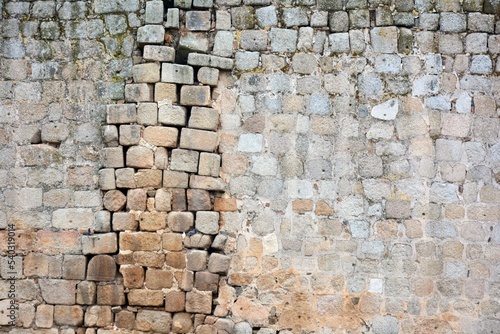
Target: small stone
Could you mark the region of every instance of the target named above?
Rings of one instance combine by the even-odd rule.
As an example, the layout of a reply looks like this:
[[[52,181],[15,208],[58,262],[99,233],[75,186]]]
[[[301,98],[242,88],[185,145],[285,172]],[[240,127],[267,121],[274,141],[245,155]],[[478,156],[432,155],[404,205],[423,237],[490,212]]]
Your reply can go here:
[[[143,56],[144,60],[148,61],[171,62],[175,62],[175,49],[172,47],[165,46],[149,45],[145,45],[143,51]]]
[[[161,25],[144,25],[146,26],[139,27],[137,33],[137,42],[140,44],[160,44],[164,42],[165,28]]]
[[[393,120],[396,118],[397,114],[399,111],[399,101],[395,99],[393,99],[376,106],[372,108],[371,115],[376,118],[378,119],[387,120]]]

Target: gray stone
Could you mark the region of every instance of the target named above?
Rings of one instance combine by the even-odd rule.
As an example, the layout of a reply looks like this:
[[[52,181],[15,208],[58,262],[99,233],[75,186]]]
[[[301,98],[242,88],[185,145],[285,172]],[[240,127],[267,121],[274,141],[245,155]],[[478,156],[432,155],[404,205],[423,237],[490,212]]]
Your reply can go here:
[[[310,27],[301,27],[299,30],[299,35],[298,40],[297,47],[299,51],[310,51],[313,47],[314,29]]]
[[[210,30],[211,26],[211,15],[210,11],[186,11],[186,28],[191,31],[206,31]]]
[[[213,50],[212,53],[218,56],[225,57],[231,57],[233,53],[234,36],[232,32],[226,31],[218,31],[215,37]]]
[[[192,52],[199,52],[204,53],[208,52],[209,46],[209,41],[205,33],[201,32],[188,32],[183,34],[182,34],[179,40],[178,49],[177,47],[177,52],[181,53]]]
[[[356,239],[364,239],[369,237],[370,233],[370,223],[366,221],[349,221],[348,224],[350,232],[352,237]]]
[[[271,43],[271,52],[296,52],[297,37],[298,37],[297,31],[289,29],[272,28],[269,34],[270,39]]]
[[[238,146],[238,150],[242,152],[261,152],[261,151],[263,147],[263,136],[260,134],[255,134],[250,133],[246,134],[242,134],[239,139]]]
[[[310,22],[311,27],[324,27],[328,25],[328,12],[326,11],[313,11],[312,15],[311,16],[311,24]]]
[[[313,55],[304,53],[298,53],[293,56],[292,63],[293,68],[296,73],[305,74],[311,74],[317,67],[317,61],[315,57]]]
[[[458,188],[456,185],[447,183],[438,183],[436,182],[431,185],[430,192],[429,201],[437,203],[456,203],[458,200]]]
[[[343,8],[343,1],[341,0],[318,0],[318,9],[320,10],[335,11],[342,10]]]
[[[397,318],[392,316],[377,316],[373,318],[372,328],[374,334],[395,334],[399,333],[399,324]]]
[[[426,234],[430,237],[441,238],[454,238],[458,235],[457,234],[456,228],[452,223],[443,221],[431,221],[426,224],[425,229]]]
[[[337,33],[331,34],[329,35],[329,39],[331,50],[334,53],[347,53],[350,51],[349,34],[350,33],[345,32],[343,33]]]
[[[220,10],[216,11],[216,23],[215,28],[218,30],[230,30],[231,28],[231,14],[228,12],[223,10]]]
[[[437,160],[446,161],[460,161],[462,157],[462,142],[457,140],[437,139],[436,142],[436,154]]]
[[[306,9],[301,7],[295,7],[293,8],[283,8],[282,16],[283,18],[284,23],[287,28],[289,27],[298,26],[305,26],[309,24]]]
[[[254,51],[262,51],[267,50],[268,37],[266,31],[256,30],[245,30],[241,32],[240,39],[240,47],[245,50]]]
[[[378,119],[387,120],[394,120],[396,117],[399,110],[399,101],[396,99],[392,99],[379,105],[373,107],[371,113],[372,116]]]
[[[357,9],[353,10],[349,10],[349,19],[350,27],[351,29],[362,28],[366,28],[370,27],[370,16],[369,11],[366,9]]]
[[[139,10],[139,0],[130,0],[126,1],[116,0],[96,0],[94,3],[94,9],[97,14],[107,13],[124,12],[133,12]]]
[[[437,76],[433,75],[425,75],[420,78],[414,80],[412,94],[415,96],[421,96],[429,94],[434,94],[438,93],[439,89],[439,80]]]
[[[370,32],[373,51],[379,53],[397,53],[398,49],[398,42],[397,27],[374,27]]]
[[[313,113],[311,114],[325,115],[329,114],[331,112],[331,108],[330,99],[328,95],[326,95],[319,93],[315,93],[311,95],[307,108],[308,112]]]
[[[140,44],[160,44],[164,42],[165,32],[165,28],[160,25],[146,25],[139,28],[137,32],[137,42]]]
[[[237,334],[252,334],[252,328],[248,322],[241,322],[234,325],[234,333]]]
[[[187,65],[183,65],[164,63],[163,62],[161,72],[161,81],[163,82],[183,84],[194,84],[194,71],[192,67]]]
[[[165,28],[171,28],[178,29],[179,27],[179,17],[180,11],[179,13],[179,8],[169,8],[167,12],[167,16],[166,21],[164,24]]]
[[[235,67],[240,70],[249,70],[257,68],[259,65],[260,52],[236,52],[235,57]]]
[[[470,72],[474,74],[488,74],[492,73],[493,69],[493,65],[491,60],[489,56],[487,55],[473,55],[470,67]]]
[[[484,33],[471,33],[466,36],[465,49],[466,52],[471,54],[486,53],[488,49],[488,34]]]
[[[162,1],[148,1],[147,3],[146,1],[145,18],[145,23],[148,24],[159,24],[163,23],[163,13],[164,9]]]
[[[468,30],[471,31],[494,33],[494,21],[495,23],[494,15],[491,15],[479,13],[468,13]],[[480,11],[482,10],[477,10]]]
[[[396,74],[400,73],[401,69],[401,58],[397,55],[393,55],[385,54],[383,55],[378,55],[375,60],[375,71],[381,73]]]
[[[276,8],[274,5],[270,5],[272,6],[263,7],[256,10],[256,16],[259,27],[263,28],[270,27],[274,27],[278,24]]]
[[[358,78],[358,88],[360,93],[368,97],[378,97],[382,95],[383,88],[383,84],[379,76],[375,74],[371,73],[361,74]]]
[[[255,25],[254,7],[245,6],[243,7],[238,7],[232,8],[231,14],[232,16],[232,24],[235,28],[240,30],[249,29],[253,29]]]
[[[466,15],[458,13],[445,12],[440,14],[440,21],[439,23],[441,31],[450,32],[462,32],[466,30]]]
[[[434,31],[438,29],[439,23],[439,14],[437,13],[421,13],[420,16],[420,26],[419,24],[420,29]]]
[[[123,33],[127,30],[128,26],[127,25],[126,17],[123,15],[106,15],[105,18],[106,26],[111,35],[115,35]]]

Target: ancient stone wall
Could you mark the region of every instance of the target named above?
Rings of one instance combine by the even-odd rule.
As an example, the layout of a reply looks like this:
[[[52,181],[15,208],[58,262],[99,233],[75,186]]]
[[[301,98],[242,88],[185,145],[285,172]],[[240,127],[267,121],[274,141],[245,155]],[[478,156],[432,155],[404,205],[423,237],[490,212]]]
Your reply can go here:
[[[0,250],[0,331],[16,333],[253,333],[498,333],[500,326],[500,116],[497,106],[500,100],[500,3],[495,0],[274,0],[175,0],[171,1],[91,0],[10,2],[2,3],[0,107]]]

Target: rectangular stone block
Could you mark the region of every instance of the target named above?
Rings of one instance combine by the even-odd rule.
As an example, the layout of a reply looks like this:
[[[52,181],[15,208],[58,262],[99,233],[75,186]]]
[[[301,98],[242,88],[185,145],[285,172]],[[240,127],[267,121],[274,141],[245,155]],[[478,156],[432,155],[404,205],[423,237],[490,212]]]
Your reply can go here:
[[[233,59],[216,56],[207,55],[193,52],[194,53],[189,53],[188,58],[188,64],[195,66],[205,66],[217,68],[227,70],[232,70],[234,63]]]
[[[173,273],[167,270],[149,269],[146,273],[146,280],[145,284],[147,288],[153,290],[158,289],[171,288],[173,283]]]
[[[163,291],[153,290],[133,289],[128,292],[128,301],[130,305],[147,306],[163,306]]]
[[[155,189],[161,188],[162,184],[162,171],[154,169],[140,169],[134,176],[135,184],[136,182],[136,187],[141,188],[157,188]]]
[[[200,211],[196,213],[196,219],[195,224],[196,230],[202,233],[207,234],[216,235],[219,231],[219,213],[210,211]]]
[[[125,298],[124,289],[123,285],[98,285],[97,288],[97,303],[100,305],[125,305]]]
[[[167,292],[165,295],[165,311],[170,312],[183,312],[185,309],[185,302],[186,296],[185,292],[172,290],[172,291]]]
[[[177,147],[178,129],[172,127],[152,126],[148,126],[144,131],[143,136],[144,140],[150,144],[157,146],[168,147]]]
[[[193,107],[191,110],[191,114],[189,120],[188,126],[191,128],[216,131],[218,126],[219,120],[219,113],[215,109],[211,108]]]
[[[54,279],[39,279],[41,294],[44,301],[50,304],[58,304],[71,305],[75,304],[76,291],[76,287],[77,281],[70,280]]]
[[[158,117],[158,121],[164,125],[185,126],[187,117],[187,108],[180,106],[175,106],[168,104],[162,104],[159,106]]]
[[[167,266],[177,269],[185,269],[186,267],[186,254],[182,252],[170,252],[166,254],[165,258],[165,262]]]
[[[210,273],[208,272],[196,272],[195,277],[195,282],[194,286],[197,290],[204,291],[210,291],[214,293],[217,293],[218,289],[219,279],[219,275]]]
[[[188,106],[211,106],[211,91],[209,86],[189,86],[185,85],[181,87],[181,104]]]
[[[74,230],[57,232],[47,231],[37,231],[36,236],[38,241],[37,244],[37,249],[42,252],[46,254],[57,254],[57,255],[66,253],[73,254],[77,253],[81,251],[81,241],[79,232]],[[33,249],[32,246],[29,248]]]
[[[159,268],[163,267],[163,266],[165,262],[165,255],[154,252],[137,251],[133,253],[133,261],[132,261],[134,264],[146,267],[154,267]]]
[[[180,148],[190,149],[195,150],[213,152],[215,151],[217,146],[218,136],[216,132],[205,131],[187,128],[183,128],[181,131]]]
[[[190,188],[199,189],[209,190],[214,191],[224,191],[225,187],[225,184],[223,180],[219,178],[215,178],[204,176],[195,175],[191,175],[190,180]]]
[[[188,174],[183,172],[171,171],[164,171],[163,178],[163,187],[168,188],[187,188],[188,186]]]
[[[133,123],[137,121],[136,104],[115,104],[113,105],[107,105],[107,124],[124,124]]]
[[[144,83],[136,83],[132,84],[125,84],[125,100],[128,102],[150,102],[154,101],[154,88],[152,84]]]
[[[73,209],[59,209],[53,212],[52,219],[52,225],[57,228],[65,229],[92,228],[94,224],[95,220],[94,214],[91,209],[79,208]]]
[[[112,147],[104,148],[103,151],[103,167],[114,168],[119,168],[124,167],[124,160],[123,149],[120,145],[120,147]]]
[[[175,50],[173,47],[153,45],[145,45],[143,51],[143,58],[148,61],[169,62],[175,62]]]
[[[183,246],[183,241],[182,234],[178,233],[163,233],[162,236],[162,241],[163,249],[169,251],[181,251]]]
[[[142,251],[140,250],[149,251],[161,250],[161,239],[160,235],[156,233],[144,232],[132,232],[134,233],[126,232],[121,232],[119,237],[120,247],[121,250],[125,250]]]
[[[171,211],[171,192],[166,189],[159,189],[156,191],[155,198],[155,210],[158,211],[162,212]]]
[[[178,103],[177,85],[176,84],[166,83],[162,83],[160,82],[155,84],[154,100],[157,102],[163,102],[168,104],[177,103]]]
[[[126,156],[126,165],[130,167],[141,168],[151,168],[154,163],[154,154],[152,150],[143,146],[133,146],[127,149]]]
[[[163,14],[164,10],[163,3],[162,1],[149,1],[146,3],[145,18],[145,23],[148,24],[162,24],[163,22]]]
[[[184,84],[194,84],[194,71],[192,67],[188,65],[182,65],[166,63],[162,63],[161,82]]]
[[[130,146],[139,144],[141,137],[142,127],[139,125],[120,125],[119,130],[119,144],[125,146]]]
[[[219,70],[214,68],[207,67],[203,67],[198,70],[197,78],[200,83],[212,86],[217,86],[217,85],[219,78]]]
[[[158,107],[156,103],[139,103],[137,107],[137,123],[143,125],[156,125],[158,120]],[[155,95],[156,93],[156,87],[155,89]]]
[[[172,149],[170,168],[171,170],[180,171],[192,172],[196,172],[198,168],[198,164],[199,152],[195,151],[180,149]]]
[[[144,231],[155,231],[164,229],[166,227],[167,219],[167,214],[162,212],[142,212],[139,221],[140,225],[140,229]]]
[[[137,31],[137,42],[142,45],[147,44],[160,44],[164,42],[165,34],[165,28],[161,25],[144,25],[146,26],[139,27]]]
[[[223,211],[238,211],[236,199],[234,198],[220,198],[216,197],[215,199],[214,206],[214,210],[218,212]]]
[[[142,64],[137,64],[132,67],[132,71],[133,79],[135,83],[155,83],[160,81],[160,65],[156,63],[146,63]]]
[[[115,172],[116,186],[119,188],[136,188],[136,185],[134,177],[134,168],[119,168],[121,169],[116,169]]]
[[[42,304],[37,306],[36,312],[35,323],[37,327],[44,328],[51,328],[53,324],[54,306],[52,305]]]
[[[88,235],[90,236],[82,235],[82,250],[83,254],[109,254],[114,253],[118,250],[116,233],[101,233],[103,234]]]
[[[84,312],[81,306],[73,305],[74,306],[56,305],[54,311],[54,321],[56,325],[63,326],[65,325],[70,326],[79,326],[83,325]]]
[[[185,211],[187,207],[186,204],[186,190],[184,189],[174,188],[170,190],[172,195],[172,211]]]
[[[114,189],[116,188],[115,175],[115,169],[111,168],[103,168],[105,169],[101,169],[98,173],[99,181],[99,188],[102,190],[109,190]]]
[[[167,222],[170,229],[174,232],[186,232],[190,230],[194,225],[194,217],[192,212],[177,212],[173,211],[168,214]]]
[[[210,30],[211,26],[211,13],[208,11],[186,11],[186,29],[193,31],[206,31]]]
[[[193,211],[211,211],[212,208],[210,196],[209,192],[205,190],[195,189],[188,189],[187,192],[188,210]]]
[[[120,272],[123,277],[123,284],[125,288],[142,288],[144,281],[144,268],[141,266],[134,266],[122,265],[120,268]]]
[[[24,266],[24,275],[29,276],[48,277],[53,278],[60,277],[62,272],[61,270],[62,266],[62,256],[49,256],[44,254],[36,253],[28,253],[24,258],[23,264]]]
[[[116,231],[125,231],[127,230],[132,231],[137,230],[138,224],[138,222],[133,214],[124,212],[114,212],[112,218],[112,222],[113,230]]]
[[[208,176],[218,177],[220,170],[221,158],[219,154],[215,154],[202,152],[200,155],[198,174]]]
[[[192,313],[197,313],[210,314],[212,310],[212,291],[191,291],[186,293],[186,311]]]
[[[64,255],[62,275],[63,278],[69,280],[84,280],[86,271],[86,257],[82,255],[70,255],[66,254],[68,255]]]
[[[168,152],[166,148],[162,147],[157,147],[155,152],[154,153],[154,165],[157,169],[162,170],[164,170],[168,168],[169,160]]]
[[[172,333],[171,329],[172,325],[172,318],[170,313],[160,311],[148,310],[140,310],[137,314],[135,325],[137,330],[144,332],[163,333],[167,334]]]

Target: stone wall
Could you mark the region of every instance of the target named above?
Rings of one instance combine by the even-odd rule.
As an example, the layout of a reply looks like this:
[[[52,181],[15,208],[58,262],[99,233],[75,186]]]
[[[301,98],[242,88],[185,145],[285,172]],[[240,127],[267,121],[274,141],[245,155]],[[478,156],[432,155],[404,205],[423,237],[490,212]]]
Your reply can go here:
[[[500,4],[493,0],[401,1],[379,0],[251,0],[95,1],[83,2],[7,2],[3,4],[0,157],[2,244],[0,306],[8,311],[11,271],[15,273],[16,326],[4,327],[6,332],[95,333],[121,332],[274,333],[497,333],[500,323],[500,145],[499,141],[500,61]],[[17,257],[8,258],[9,230],[15,230]],[[9,311],[0,315],[0,324],[9,325]]]

